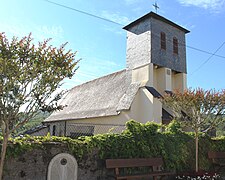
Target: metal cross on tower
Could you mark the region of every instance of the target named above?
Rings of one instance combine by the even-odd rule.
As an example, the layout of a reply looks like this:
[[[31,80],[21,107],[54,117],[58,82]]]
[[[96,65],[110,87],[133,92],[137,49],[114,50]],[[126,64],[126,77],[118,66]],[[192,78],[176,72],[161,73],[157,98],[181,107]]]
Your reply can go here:
[[[157,10],[159,9],[159,7],[156,1],[155,2],[153,5],[153,6],[155,9],[155,10],[157,14]]]

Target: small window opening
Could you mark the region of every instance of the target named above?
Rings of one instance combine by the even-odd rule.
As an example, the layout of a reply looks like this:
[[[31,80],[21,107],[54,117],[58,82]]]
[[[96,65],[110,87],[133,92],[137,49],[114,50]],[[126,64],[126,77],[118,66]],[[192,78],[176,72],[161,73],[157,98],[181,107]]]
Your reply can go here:
[[[56,134],[56,125],[53,125],[52,134],[54,137]]]
[[[163,32],[161,32],[161,49],[167,50],[166,49],[166,34]]]
[[[174,37],[173,40],[173,52],[174,54],[178,54],[178,39]]]

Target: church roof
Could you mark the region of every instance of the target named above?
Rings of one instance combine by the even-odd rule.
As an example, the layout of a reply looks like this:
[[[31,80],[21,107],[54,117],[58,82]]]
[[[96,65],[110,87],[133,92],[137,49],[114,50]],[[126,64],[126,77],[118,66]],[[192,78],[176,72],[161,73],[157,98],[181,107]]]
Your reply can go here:
[[[145,19],[153,17],[154,18],[168,24],[181,30],[182,31],[186,32],[184,33],[189,33],[190,31],[184,28],[169,20],[153,12],[151,12],[134,21],[129,24],[122,29],[128,30],[135,25],[140,22],[145,20]]]
[[[130,72],[126,70],[121,71],[117,72],[99,78],[80,85],[76,86],[69,91],[60,104],[67,106],[63,110],[52,113],[45,121],[46,122],[66,120],[72,120],[88,118],[100,117],[118,115],[120,110],[127,110],[129,109],[134,98],[141,84],[135,83],[131,83],[131,78]]]

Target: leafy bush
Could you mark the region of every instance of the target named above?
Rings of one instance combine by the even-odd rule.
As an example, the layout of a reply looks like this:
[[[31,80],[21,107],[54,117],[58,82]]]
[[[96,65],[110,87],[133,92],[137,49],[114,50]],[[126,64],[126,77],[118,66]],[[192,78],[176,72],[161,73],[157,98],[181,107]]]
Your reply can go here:
[[[194,142],[194,137],[193,133],[187,133],[182,131],[178,123],[175,121],[165,127],[158,124],[149,122],[144,124],[132,120],[126,123],[126,130],[120,134],[112,133],[103,134],[87,137],[81,137],[77,139],[73,139],[65,137],[57,137],[48,135],[43,137],[34,137],[28,136],[15,138],[10,140],[11,143],[6,154],[9,156],[18,156],[22,153],[29,151],[35,148],[45,148],[45,144],[51,142],[58,142],[67,144],[70,152],[80,161],[86,156],[94,151],[97,152],[100,159],[104,160],[108,158],[133,158],[156,157],[163,157],[165,164],[165,169],[172,170],[176,170],[177,172],[181,172],[194,170],[195,165],[195,161],[193,157],[195,153]],[[201,170],[209,170],[212,166],[207,156],[207,152],[212,150],[217,151],[225,151],[225,137],[211,139],[208,135],[201,134],[199,141],[199,155],[200,161],[199,165]]]

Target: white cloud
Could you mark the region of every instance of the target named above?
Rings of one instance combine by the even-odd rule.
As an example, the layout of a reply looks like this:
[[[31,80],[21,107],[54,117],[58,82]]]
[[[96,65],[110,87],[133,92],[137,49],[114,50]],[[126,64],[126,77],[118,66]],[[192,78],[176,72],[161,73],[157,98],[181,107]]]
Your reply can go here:
[[[182,4],[186,6],[191,6],[191,5],[206,9],[213,10],[214,12],[218,12],[224,8],[225,4],[225,0],[176,0],[178,1]]]
[[[119,14],[121,13],[112,13],[108,11],[102,11],[100,16],[101,16],[105,18],[120,24],[123,26],[124,26],[130,23],[131,21],[128,17],[121,15]],[[113,26],[115,27],[106,25],[102,27],[104,28],[103,29],[107,31],[112,32],[115,34],[120,35],[124,35],[124,32],[121,27],[115,26]]]
[[[118,13],[113,13],[106,11],[102,11],[101,16],[105,18],[121,24],[124,25],[129,24],[127,23],[131,22],[129,18],[125,16],[123,16]]]
[[[99,57],[87,57],[83,59],[86,61],[84,65],[83,63],[78,71],[83,72],[86,74],[88,71],[88,75],[91,76],[95,77],[99,77],[99,75],[107,74],[108,73],[117,71],[117,70],[122,68],[120,64],[118,64],[112,59],[103,58]],[[84,69],[85,71],[85,72],[83,71]]]
[[[117,35],[124,35],[125,31],[123,30],[119,27],[120,28],[109,26],[103,26],[103,29],[109,32],[111,32]]]
[[[15,36],[20,38],[26,36],[31,32],[32,34],[32,38],[34,38],[34,42],[42,41],[45,39],[52,38],[52,42],[56,43],[57,45],[62,44],[63,38],[63,28],[60,26],[50,26],[44,25],[28,24],[24,25],[26,24],[14,23],[6,23],[3,22],[0,24],[0,28],[1,32],[5,32],[8,38]]]
[[[54,39],[63,39],[63,28],[60,26],[49,26],[43,25],[45,26],[37,26],[36,29],[35,33],[39,36],[39,39],[53,38]]]

